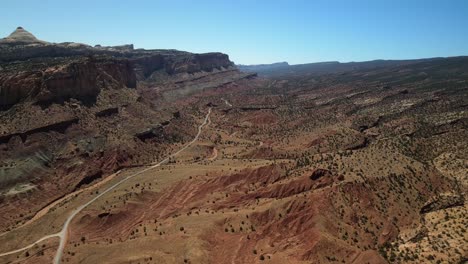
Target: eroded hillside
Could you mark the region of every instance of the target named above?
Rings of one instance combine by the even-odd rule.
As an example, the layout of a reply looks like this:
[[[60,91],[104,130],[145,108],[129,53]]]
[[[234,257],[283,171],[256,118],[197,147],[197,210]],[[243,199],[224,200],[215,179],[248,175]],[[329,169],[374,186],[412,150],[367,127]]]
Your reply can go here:
[[[0,209],[4,233],[0,235],[0,262],[50,263],[56,255],[60,237],[45,237],[58,233],[73,211],[92,200],[71,220],[61,261],[65,263],[463,263],[467,258],[467,217],[466,193],[468,182],[468,122],[468,59],[464,57],[385,63],[373,62],[362,67],[321,68],[314,73],[301,66],[299,71],[273,74],[267,79],[238,71],[224,54],[193,54],[175,51],[140,51],[128,47],[84,47],[79,45],[69,55],[52,59],[48,56],[3,63],[0,77],[2,134],[0,140],[2,198]],[[84,49],[96,51],[91,56],[80,53]],[[20,249],[42,238],[46,238],[25,249]]]

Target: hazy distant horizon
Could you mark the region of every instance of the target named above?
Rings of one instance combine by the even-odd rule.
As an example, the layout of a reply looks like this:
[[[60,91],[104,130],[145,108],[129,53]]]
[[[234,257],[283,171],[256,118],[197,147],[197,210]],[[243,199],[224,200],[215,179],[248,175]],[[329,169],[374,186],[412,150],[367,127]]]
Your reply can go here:
[[[224,52],[237,64],[266,64],[285,61],[291,64],[299,64],[329,61],[349,62],[382,59],[394,60],[460,56],[468,54],[468,1],[405,1],[401,0],[393,1],[304,1],[300,0],[286,1],[195,1],[134,1],[130,3],[107,1],[86,1],[74,2],[21,0],[3,3],[2,22],[0,26],[0,36],[5,37],[18,26],[22,26],[40,39],[53,42],[78,42],[93,45],[119,45],[133,43],[135,48],[156,49],[175,49],[199,53],[210,52]]]
[[[297,63],[293,64],[286,61],[280,61],[269,63],[260,63],[246,64],[234,63],[237,65],[249,66],[258,65],[266,65],[283,63],[287,63],[291,66],[296,65],[310,64],[329,63],[339,62],[337,63],[358,63],[362,62],[381,61],[388,61],[386,60],[393,61],[391,60],[399,61],[399,60],[403,61],[408,60],[408,61],[415,60],[422,60],[431,59],[444,58],[463,57],[467,57],[468,55],[462,55],[464,54],[455,56],[439,57],[433,57],[417,58],[397,59],[376,59],[357,61],[319,61],[313,62]]]

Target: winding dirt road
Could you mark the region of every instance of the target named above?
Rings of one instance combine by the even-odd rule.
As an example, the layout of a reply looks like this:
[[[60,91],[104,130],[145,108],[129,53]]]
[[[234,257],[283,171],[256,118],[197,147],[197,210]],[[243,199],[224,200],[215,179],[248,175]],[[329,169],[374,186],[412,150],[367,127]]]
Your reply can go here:
[[[65,196],[49,204],[36,213],[32,218],[16,228],[6,232],[0,234],[0,237],[7,234],[24,227],[36,221],[41,218],[45,215],[53,208],[57,205],[68,199],[73,197],[85,191],[91,191],[99,187],[113,179],[113,178],[121,173],[121,170],[118,171],[108,176],[104,179],[95,184],[68,194]],[[1,253],[0,256],[2,256]]]
[[[222,98],[222,99],[225,103],[227,106],[232,107],[233,105],[226,100],[227,99]]]
[[[198,127],[198,131],[196,135],[193,140],[188,143],[183,147],[160,162],[128,176],[111,186],[89,201],[75,209],[66,220],[60,232],[53,234],[47,235],[43,237],[31,244],[22,248],[14,250],[8,252],[0,253],[0,257],[21,252],[32,247],[37,244],[45,240],[55,237],[59,237],[60,241],[54,260],[54,264],[59,264],[63,255],[63,251],[66,245],[69,226],[73,219],[85,208],[94,202],[107,193],[130,179],[135,177],[143,173],[158,167],[165,163],[169,161],[170,158],[174,157],[189,147],[196,142],[201,134],[203,127],[211,123],[210,116],[212,110],[213,109],[209,108],[207,113],[202,124]]]

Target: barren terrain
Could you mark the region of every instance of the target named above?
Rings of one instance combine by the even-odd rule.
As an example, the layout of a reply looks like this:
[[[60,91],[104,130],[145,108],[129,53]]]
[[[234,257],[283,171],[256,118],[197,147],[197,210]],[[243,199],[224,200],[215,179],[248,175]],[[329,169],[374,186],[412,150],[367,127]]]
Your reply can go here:
[[[63,55],[52,62],[39,51],[36,60],[47,61],[38,66],[31,60],[13,63],[4,59],[0,80],[1,87],[24,89],[37,82],[32,73],[49,74],[54,81],[35,86],[32,91],[0,95],[12,97],[2,103],[0,138],[0,228],[0,263],[52,263],[78,263],[465,263],[468,258],[467,214],[466,195],[468,182],[468,58],[461,57],[353,65],[319,68],[303,66],[259,75],[241,72],[222,54],[196,54],[156,51],[107,51],[100,47],[93,58],[84,57],[75,48],[73,57]],[[69,79],[62,76],[86,74],[83,81],[95,85],[95,90],[78,93],[64,91],[58,98],[49,94]],[[31,77],[26,85],[18,73]],[[69,47],[54,47],[70,52]]]

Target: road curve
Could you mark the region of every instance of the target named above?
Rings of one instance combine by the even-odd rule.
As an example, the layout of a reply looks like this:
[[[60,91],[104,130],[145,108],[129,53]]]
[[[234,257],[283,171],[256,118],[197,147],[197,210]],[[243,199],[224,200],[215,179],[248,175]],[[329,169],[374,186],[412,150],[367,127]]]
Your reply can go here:
[[[108,192],[112,190],[124,182],[141,174],[152,169],[156,168],[169,161],[170,158],[175,156],[185,150],[198,140],[204,126],[210,121],[209,117],[211,113],[211,108],[209,108],[204,120],[202,124],[198,127],[198,131],[196,135],[193,140],[188,143],[183,147],[168,157],[156,164],[146,168],[136,173],[130,175],[113,185],[83,205],[79,207],[69,216],[64,224],[62,229],[60,233],[60,243],[56,254],[54,260],[54,264],[59,264],[61,260],[63,254],[63,250],[67,241],[68,227],[71,222],[76,215],[86,207],[88,206]]]
[[[0,253],[0,257],[12,254],[18,253],[25,250],[30,248],[39,243],[50,238],[59,237],[60,241],[53,263],[59,264],[63,255],[63,251],[66,244],[69,226],[71,222],[76,216],[79,213],[85,208],[113,189],[132,178],[133,178],[143,173],[158,167],[165,163],[169,161],[170,158],[174,157],[189,147],[196,142],[201,134],[203,127],[211,123],[210,115],[213,109],[209,108],[207,113],[203,122],[199,127],[196,135],[193,140],[188,143],[180,149],[174,153],[170,155],[163,160],[156,164],[150,166],[142,170],[128,176],[111,186],[102,192],[86,203],[80,206],[74,210],[66,220],[60,232],[53,234],[44,236],[38,240],[31,244],[19,249],[13,250],[8,252]]]
[[[16,228],[6,232],[0,234],[0,237],[19,229],[24,227],[34,222],[39,219],[43,216],[47,214],[51,208],[53,208],[58,204],[68,199],[69,198],[79,194],[86,191],[92,190],[99,187],[104,184],[113,179],[113,178],[121,173],[121,170],[118,170],[118,171],[108,176],[104,179],[95,184],[68,194],[61,198],[55,201],[43,208],[39,211],[30,219],[20,226]]]
[[[50,238],[56,237],[60,237],[60,235],[59,233],[55,233],[55,234],[45,236],[29,245],[22,248],[7,252],[3,253],[0,253],[0,257],[20,252],[28,249],[41,242]]]
[[[222,98],[222,99],[225,103],[227,106],[232,107],[233,105],[226,100],[227,99]]]

